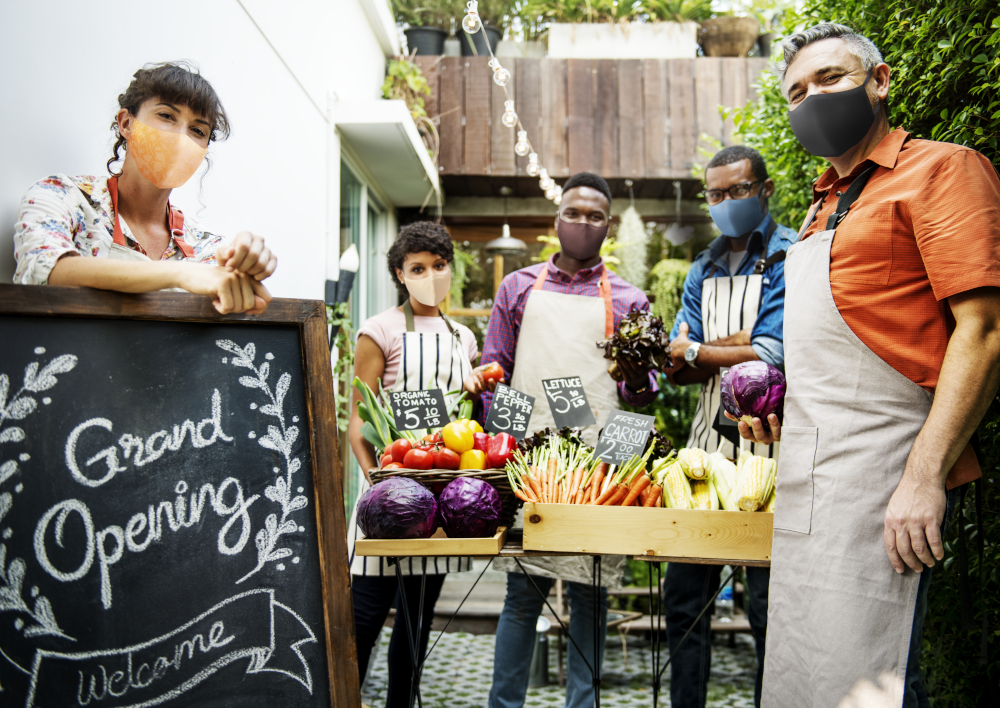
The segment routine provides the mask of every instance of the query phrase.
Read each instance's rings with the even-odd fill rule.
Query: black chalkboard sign
[[[566,377],[542,380],[543,386],[553,418],[555,428],[570,427],[583,427],[591,425],[596,422],[593,412],[588,403],[580,377]]]
[[[332,383],[322,302],[275,300],[263,316],[217,316],[206,298],[172,292],[133,296],[70,288],[0,286],[0,703],[6,706],[122,708],[126,706],[357,706],[359,701]]]
[[[649,439],[649,434],[653,430],[655,419],[651,416],[617,410],[612,410],[602,431],[595,450],[597,457],[611,464],[621,464],[630,459],[633,455],[642,454]]]
[[[506,432],[519,440],[525,437],[528,427],[535,399],[531,396],[516,390],[504,384],[497,384],[487,419],[484,427],[486,431],[495,433]]]
[[[448,423],[449,418],[443,392],[439,389],[412,391],[392,391],[388,392],[395,423],[397,430],[411,430],[442,427]]]

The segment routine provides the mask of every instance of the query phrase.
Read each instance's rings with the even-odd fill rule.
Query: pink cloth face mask
[[[155,128],[135,120],[127,142],[128,150],[142,175],[160,189],[168,189],[181,187],[193,176],[200,166],[207,152],[207,148],[203,148],[187,135]]]
[[[560,244],[561,252],[570,257],[579,261],[586,261],[598,255],[602,244],[608,233],[609,226],[598,227],[585,223],[570,223],[558,218],[557,233]]]
[[[404,283],[410,295],[421,304],[430,307],[434,307],[440,304],[447,296],[451,283],[452,275],[449,267],[447,271],[439,273],[433,273],[421,278],[413,279],[404,277]]]

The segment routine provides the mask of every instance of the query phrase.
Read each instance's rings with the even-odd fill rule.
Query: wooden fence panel
[[[540,162],[549,172],[550,176],[569,176],[569,169],[567,159],[567,107],[566,103],[567,89],[566,79],[567,59],[543,59],[541,63],[541,90],[544,152],[540,154]]]
[[[491,86],[493,85],[491,71],[487,65],[488,57],[465,57],[464,62],[465,104],[465,129],[464,138],[465,170],[467,174],[489,174],[490,123],[492,115],[491,108]],[[495,119],[496,124],[500,127],[498,114]]]
[[[694,163],[697,134],[695,123],[695,96],[693,80],[695,59],[674,59],[667,61],[669,74],[668,91],[670,138],[670,168],[673,175],[689,172]]]
[[[440,93],[439,111],[440,123],[439,127],[440,141],[439,163],[441,172],[449,174],[461,174],[465,172],[463,149],[464,143],[464,111],[463,100],[464,94],[463,61],[462,57],[444,57],[438,66]]]
[[[646,177],[665,177],[669,173],[667,139],[667,84],[665,73],[667,60],[647,59],[643,61],[643,123]]]
[[[730,109],[743,107],[747,100],[747,83],[746,60],[737,58],[722,58],[721,63],[721,105]],[[722,135],[721,139],[724,145],[732,145],[734,141],[733,135],[734,123],[731,117],[725,120],[722,126]]]
[[[635,179],[645,175],[643,123],[643,81],[642,60],[620,60],[618,70],[618,147],[619,165],[618,176]]]
[[[717,139],[722,139],[722,123],[718,109],[721,104],[721,87],[722,59],[705,57],[698,60],[695,65],[695,123],[696,135],[700,145],[702,133]],[[695,161],[705,161],[700,156],[696,155]],[[710,145],[702,145],[703,148],[711,149]]]
[[[518,58],[516,62],[513,80],[514,86],[516,110],[524,127],[528,134],[527,136],[535,152],[541,155],[544,140],[542,127],[540,87],[541,77],[541,59]],[[516,175],[522,176],[527,174],[525,170],[528,161],[527,157],[520,157],[516,157]]]
[[[617,98],[617,77],[619,61],[603,59],[595,61],[594,104],[594,130],[593,135],[594,149],[593,171],[607,178],[619,174],[618,134],[619,126],[619,108]]]
[[[594,116],[595,104],[593,92],[594,75],[592,65],[594,60],[584,59],[568,59],[566,72],[568,96],[567,113],[568,117],[567,132],[567,155],[569,174],[585,171],[592,171],[594,167]]]
[[[762,74],[770,70],[770,60],[766,58],[753,57],[745,60],[746,64],[745,68],[747,79],[747,102],[756,100],[757,96],[757,92],[754,86],[761,77]]]
[[[492,91],[492,109],[490,115],[490,166],[489,173],[493,175],[514,175],[516,171],[514,147],[516,136],[517,128],[508,128],[503,125],[500,119],[503,113],[506,96],[504,89],[496,84],[491,77],[488,81]],[[505,58],[502,65],[514,76],[517,62],[514,58]],[[522,121],[520,106],[515,102],[515,109]],[[511,80],[508,84],[508,91],[513,88]]]

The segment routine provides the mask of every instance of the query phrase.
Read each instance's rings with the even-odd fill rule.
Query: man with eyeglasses
[[[719,384],[722,370],[744,361],[761,360],[783,368],[784,251],[797,239],[794,230],[778,224],[769,214],[768,198],[776,191],[760,153],[744,146],[729,146],[718,152],[706,166],[704,192],[712,219],[722,234],[700,253],[692,265],[685,282],[681,308],[673,328],[671,345],[672,377],[677,384],[703,384],[687,445],[735,458],[738,428],[720,413]],[[671,707],[676,708],[705,708],[711,659],[711,613],[706,611],[684,643],[680,642],[720,584],[721,567],[712,565],[669,563],[663,592],[671,660]],[[760,706],[769,577],[768,568],[746,568],[750,620],[759,660],[754,705]],[[751,445],[753,454],[777,458],[777,445]]]
[[[822,708],[852,705],[922,707],[930,705],[918,664],[931,570],[944,556],[942,536],[960,487],[983,476],[969,441],[997,391],[1000,369],[1000,180],[987,157],[962,145],[915,138],[902,128],[892,129],[887,110],[891,71],[873,42],[841,24],[820,24],[787,37],[778,70],[791,128],[805,149],[831,163],[812,187],[813,202],[800,239],[788,252],[785,330],[787,388],[783,419],[738,424],[742,436],[764,444],[781,439],[772,551],[772,578],[764,688],[765,705]],[[987,663],[985,609],[981,664]]]

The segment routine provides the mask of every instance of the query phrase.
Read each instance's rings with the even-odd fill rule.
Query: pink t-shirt
[[[406,332],[406,322],[404,313],[396,306],[367,319],[358,331],[358,336],[365,335],[369,336],[381,350],[385,358],[385,366],[382,385],[387,391],[394,386],[397,378],[402,357],[402,348],[403,336]],[[414,331],[420,333],[433,333],[448,334],[447,325],[441,317],[414,316]],[[453,326],[459,334],[462,344],[468,355],[470,363],[475,361],[478,351],[477,343],[474,335],[468,327],[452,321]]]

